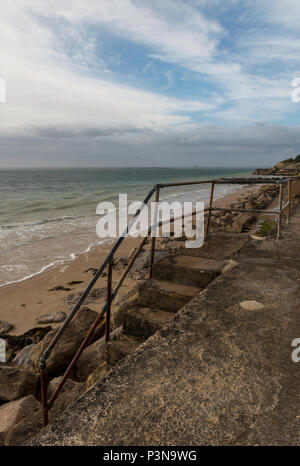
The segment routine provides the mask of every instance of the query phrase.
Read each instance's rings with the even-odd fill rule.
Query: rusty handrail
[[[277,238],[280,237],[281,214],[288,206],[288,222],[289,222],[291,198],[291,178],[273,177],[274,178],[228,179],[224,178],[215,180],[207,180],[187,182],[157,184],[149,191],[142,204],[128,224],[122,235],[119,238],[85,290],[80,297],[66,320],[60,328],[42,355],[40,359],[41,395],[42,395],[43,415],[44,426],[48,425],[48,411],[53,404],[64,384],[72,368],[79,358],[101,321],[104,321],[104,316],[106,313],[105,328],[105,341],[108,342],[110,337],[110,312],[111,304],[128,273],[152,231],[153,227],[162,226],[163,220],[149,227],[147,234],[132,256],[127,266],[114,289],[111,289],[112,279],[112,267],[114,255],[127,235],[131,227],[151,198],[154,193],[156,193],[156,202],[158,202],[160,189],[167,187],[184,186],[200,184],[211,184],[209,207],[203,210],[210,213],[207,221],[206,234],[209,230],[209,222],[211,211],[218,210],[248,212],[261,211],[259,210],[249,209],[219,208],[213,207],[213,200],[214,186],[217,184],[278,184],[280,192],[279,201],[279,208],[275,211],[267,211],[267,213],[278,214],[278,229]],[[47,381],[46,362],[57,342],[83,303],[95,284],[102,274],[108,264],[107,289],[107,299],[101,311],[89,330],[80,346],[64,374],[59,384],[48,401],[47,392]],[[149,278],[152,278],[155,247],[155,238],[152,237],[150,254],[149,273]],[[288,184],[288,201],[282,208],[282,186]],[[176,218],[172,218],[169,222],[173,222]]]

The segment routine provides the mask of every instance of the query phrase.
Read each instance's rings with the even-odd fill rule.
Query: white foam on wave
[[[45,271],[60,264],[64,264],[67,262],[75,260],[77,256],[88,253],[93,247],[99,246],[104,243],[110,241],[110,239],[106,239],[95,243],[91,243],[84,251],[74,252],[67,257],[54,261],[44,266],[36,272],[34,272],[16,280],[13,280],[0,284],[0,288],[11,284],[22,282],[33,277],[41,274]],[[15,272],[16,268],[21,270],[25,268],[23,265],[17,264],[19,265],[12,266],[8,265],[7,268],[11,268],[11,271]]]

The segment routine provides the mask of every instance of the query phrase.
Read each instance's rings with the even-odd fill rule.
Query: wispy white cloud
[[[0,4],[0,75],[7,82],[7,104],[0,106],[0,136],[7,138],[32,138],[46,141],[81,139],[105,140],[112,144],[150,144],[154,147],[179,144],[177,134],[189,146],[194,139],[200,146],[210,128],[193,123],[194,112],[202,118],[236,128],[231,136],[238,139],[237,126],[258,121],[278,121],[296,110],[291,100],[291,82],[299,68],[297,61],[300,46],[298,28],[300,13],[300,4],[294,0],[239,1],[235,0],[163,0],[64,0],[57,2],[46,0],[3,0]],[[161,65],[161,72],[170,86],[175,84],[171,63],[198,77],[200,83],[193,97],[179,99],[121,83],[111,70],[99,50],[95,31],[108,32],[120,41],[126,41],[144,46],[145,59],[154,60]],[[276,61],[276,70],[263,70],[264,66],[269,65]],[[145,74],[152,67],[149,63],[142,66]],[[227,10],[234,7],[231,23]],[[285,66],[288,62],[291,67],[287,74]],[[230,39],[234,29],[234,44]]]

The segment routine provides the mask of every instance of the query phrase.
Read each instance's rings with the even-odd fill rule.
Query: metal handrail
[[[155,192],[156,194],[155,200],[158,204],[160,190],[167,187],[184,186],[202,184],[211,184],[209,207],[203,210],[208,213],[208,217],[206,225],[206,232],[208,234],[211,212],[215,210],[237,211],[250,212],[255,210],[248,209],[218,208],[212,206],[214,189],[214,184],[275,184],[279,185],[279,206],[278,211],[269,212],[278,215],[278,228],[277,239],[280,235],[281,213],[289,206],[288,217],[288,222],[290,214],[291,178],[286,178],[272,177],[274,178],[228,179],[207,180],[186,182],[157,184],[149,191],[142,204],[130,221],[123,233],[116,242],[89,284],[78,300],[68,317],[55,335],[42,355],[40,361],[41,392],[43,409],[43,422],[45,427],[48,423],[48,411],[52,406],[72,369],[90,340],[99,324],[103,321],[106,313],[105,330],[105,341],[108,342],[110,337],[110,313],[111,305],[128,273],[150,235],[153,227],[161,226],[162,221],[149,227],[147,234],[131,257],[127,266],[114,289],[111,289],[112,281],[112,268],[114,255],[126,237],[131,227],[144,208],[148,203]],[[106,266],[108,266],[107,281],[107,299],[101,311],[92,325],[64,374],[59,384],[48,401],[47,388],[47,366],[46,362],[55,346],[69,324],[85,300],[97,281],[101,276]],[[152,278],[153,271],[155,244],[156,237],[152,235],[151,242],[149,272],[149,278]],[[282,208],[282,186],[288,184],[288,201]],[[173,222],[176,218],[172,218],[169,222]]]

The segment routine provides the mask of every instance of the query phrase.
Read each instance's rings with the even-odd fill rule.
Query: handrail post
[[[110,327],[111,307],[111,303],[112,283],[112,274],[113,256],[112,256],[109,261],[108,265],[107,286],[107,309],[106,313],[105,332],[105,342],[107,343],[110,339]]]
[[[212,181],[211,184],[210,196],[209,207],[208,216],[207,220],[205,233],[208,234],[209,230],[210,221],[211,215],[211,210],[213,202],[214,188],[214,181]]]
[[[287,216],[287,224],[291,223],[290,222],[291,205],[291,182],[289,179],[288,184],[288,203],[289,201]]]
[[[153,236],[154,229],[152,225],[151,232],[152,233],[151,240],[150,260],[149,265],[149,279],[151,279],[153,274],[154,257],[155,249],[156,236],[154,234]],[[158,205],[159,199],[160,189],[161,188],[157,187],[155,197],[155,210],[153,222],[155,222],[155,230],[157,227],[156,225],[157,221]]]
[[[47,376],[45,369],[46,368],[41,368],[40,373],[41,391],[41,395],[43,414],[43,427],[46,427],[48,424],[48,400],[47,391],[48,387]]]
[[[278,214],[277,231],[277,240],[280,239],[281,230],[281,226],[282,208],[282,184],[280,184],[279,187],[279,197],[278,210]]]

